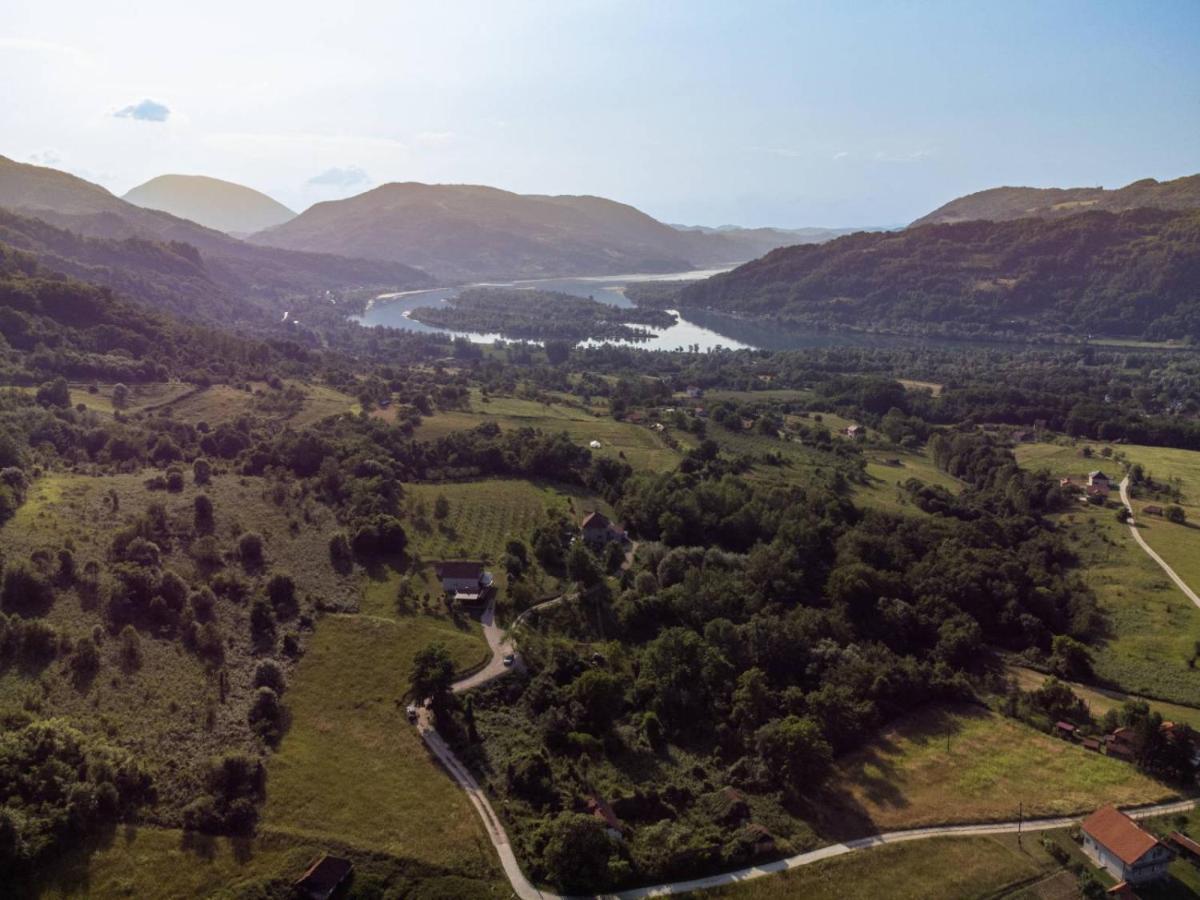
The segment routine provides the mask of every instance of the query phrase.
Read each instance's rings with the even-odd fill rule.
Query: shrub
[[[273,639],[275,632],[275,619],[270,605],[263,597],[255,600],[252,606],[250,619],[252,637],[256,643],[266,643]]]
[[[212,472],[212,467],[208,460],[203,458],[198,458],[193,463],[193,480],[196,485],[206,485],[210,483]]]
[[[286,680],[282,669],[276,661],[266,658],[258,663],[254,672],[253,683],[254,688],[267,687],[275,691],[277,695],[282,695],[286,689]]]
[[[247,532],[240,537],[238,544],[238,556],[243,563],[249,565],[260,565],[263,561],[263,538],[255,532]]]
[[[283,712],[277,692],[269,687],[263,686],[256,690],[254,701],[248,715],[249,722],[253,730],[265,741],[270,744],[276,743],[282,735]]]
[[[130,669],[138,669],[142,662],[142,655],[140,637],[132,625],[126,624],[119,633],[120,657],[123,665]]]
[[[297,604],[295,596],[295,582],[289,575],[281,574],[276,574],[269,581],[267,587],[268,595],[277,617],[282,620],[289,618],[297,612]]]

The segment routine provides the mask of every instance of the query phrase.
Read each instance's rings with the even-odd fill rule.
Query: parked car
[[[503,664],[506,666],[512,666],[515,661],[515,653],[507,653],[503,658]]]
[[[409,704],[406,709],[406,715],[410,723],[416,723],[418,716],[418,709],[414,704]]]

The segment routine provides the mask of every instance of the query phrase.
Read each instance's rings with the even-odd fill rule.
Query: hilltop
[[[424,273],[404,265],[321,254],[295,252],[251,244],[165,212],[142,208],[117,197],[102,187],[60,170],[19,163],[0,155],[0,206],[22,217],[36,219],[83,238],[117,242],[151,242],[173,246],[174,252],[183,252],[204,269],[206,277],[223,290],[247,299],[278,299],[322,291],[361,287],[401,288],[426,286],[431,281]],[[120,288],[130,271],[92,272],[98,282]],[[16,245],[44,257],[45,249],[15,240]],[[192,309],[193,317],[205,317],[206,309]],[[72,268],[60,259],[51,261],[59,268]]]
[[[976,220],[1002,221],[1027,217],[1048,218],[1064,218],[1084,211],[1097,210],[1118,212],[1139,208],[1153,208],[1169,210],[1186,210],[1200,208],[1200,174],[1162,182],[1150,178],[1139,180],[1119,189],[1109,190],[1102,188],[1066,188],[1000,187],[982,191],[955,199],[913,222],[911,227],[932,224],[946,224]]]
[[[749,259],[761,252],[763,235],[750,242],[722,232],[684,231],[659,221],[632,206],[596,196],[524,195],[480,185],[434,185],[411,182],[387,184],[348,199],[319,203],[288,222],[250,237],[256,243],[295,250],[355,255],[410,264],[448,280],[681,271],[705,265],[727,264]]]
[[[245,186],[211,177],[195,175],[168,174],[156,177],[128,191],[121,199],[139,207],[161,211],[234,236],[245,235],[286,222],[296,216],[292,210],[265,194]]]
[[[1200,212],[1180,213],[1143,209],[1123,213],[1091,212],[1060,220],[1030,219],[920,226],[893,233],[859,233],[823,244],[782,248],[732,271],[680,288],[679,305],[789,321],[797,324],[908,331],[948,328],[961,333],[1006,331],[1018,336],[1055,332],[1090,333],[1160,339],[1200,334],[1196,272],[1200,259]]]

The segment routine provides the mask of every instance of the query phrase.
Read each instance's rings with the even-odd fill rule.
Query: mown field
[[[931,706],[897,722],[866,747],[838,760],[827,789],[828,803],[818,811],[819,824],[833,835],[850,836],[931,825],[1016,819],[1022,810],[1026,817],[1056,816],[1088,811],[1103,803],[1127,804],[1155,802],[1175,796],[1174,789],[1147,778],[1130,765],[1091,752],[984,709],[965,706],[950,710]]]
[[[133,384],[128,386],[128,398],[122,411],[131,414],[164,405],[195,390],[193,385],[180,382],[165,382],[161,383]],[[87,384],[71,384],[70,389],[71,406],[82,405],[99,413],[111,415],[115,410],[113,403],[113,392],[114,384],[96,384],[94,393]]]
[[[1128,528],[1116,520],[1118,499],[1113,498],[1106,509],[1080,505],[1079,510],[1057,516],[1081,562],[1079,570],[1096,595],[1106,619],[1106,633],[1094,649],[1094,670],[1101,681],[1128,692],[1189,705],[1200,696],[1200,671],[1191,665],[1200,631],[1200,612],[1133,540]],[[1076,475],[1094,468],[1112,469],[1111,477],[1120,479],[1119,467],[1107,460],[1082,458],[1077,448],[1044,443],[1018,446],[1017,459],[1029,469],[1046,469],[1056,475]],[[1156,521],[1142,532],[1153,547],[1152,532],[1165,530],[1167,523]],[[1166,473],[1154,471],[1155,476],[1166,478]],[[1141,524],[1153,517],[1141,516]]]
[[[936,897],[963,899],[1012,896],[1022,888],[1032,889],[1060,868],[1036,838],[1026,838],[1019,847],[1015,836],[992,837],[938,838],[872,848],[727,887],[686,895],[695,900],[706,898],[735,898],[739,900],[771,900],[802,897],[808,900],[878,900],[925,900]],[[1060,894],[1031,894],[1027,896],[1075,898],[1075,892]],[[1071,876],[1065,886],[1073,888],[1075,879]]]
[[[489,650],[475,629],[460,630],[447,620],[422,617],[396,621],[361,615],[334,615],[322,619],[294,675],[288,697],[293,723],[268,765],[268,797],[262,819],[266,828],[301,836],[337,840],[486,881],[494,876],[494,852],[474,811],[459,787],[431,761],[417,732],[405,719],[404,708],[412,656],[434,641],[445,644],[460,671],[482,663]]]
[[[547,403],[508,397],[495,397],[485,400],[475,391],[472,396],[469,410],[440,412],[422,421],[416,432],[417,439],[430,440],[451,432],[473,428],[485,422],[494,422],[504,429],[531,427],[550,432],[566,432],[574,442],[586,447],[593,440],[600,440],[602,447],[592,451],[601,456],[622,457],[636,469],[654,471],[669,470],[678,462],[680,455],[666,445],[658,435],[650,429],[627,422],[619,422],[604,414],[597,414],[578,406],[555,402]]]
[[[271,390],[265,383],[256,382],[249,385],[250,391],[232,385],[218,384],[187,395],[174,402],[164,404],[161,408],[177,420],[192,423],[204,422],[213,427],[248,414],[285,421],[295,428],[315,423],[326,417],[352,411],[358,403],[355,399],[328,386],[289,381],[284,384],[303,393],[303,400],[296,408],[280,406],[280,392]]]

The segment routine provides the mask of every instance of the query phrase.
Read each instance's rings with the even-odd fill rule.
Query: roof
[[[1089,479],[1095,479],[1099,478],[1101,479],[1108,480],[1108,476],[1107,476],[1100,470],[1096,470],[1089,472]]]
[[[445,561],[437,564],[436,571],[439,578],[480,578],[484,571],[484,563],[475,561]]]
[[[1126,881],[1122,881],[1109,888],[1106,892],[1107,895],[1122,900],[1137,900],[1137,896],[1132,887]]]
[[[353,868],[351,861],[342,858],[323,854],[293,885],[299,895],[314,900],[327,900],[350,874]]]
[[[1074,732],[1076,730],[1076,726],[1070,722],[1064,721],[1058,721],[1056,724],[1056,728],[1061,730]]]
[[[587,798],[587,807],[594,817],[604,822],[607,827],[619,831],[623,830],[623,825],[611,808],[603,799],[595,796]]]
[[[1128,865],[1133,865],[1159,843],[1156,837],[1140,827],[1128,816],[1110,805],[1101,808],[1089,816],[1082,824],[1082,830]]]
[[[584,517],[581,524],[581,529],[606,529],[610,528],[612,524],[608,518],[600,512],[594,511]]]
[[[1170,834],[1170,840],[1189,852],[1194,855],[1200,856],[1200,845],[1190,837],[1178,831],[1175,831]]]

